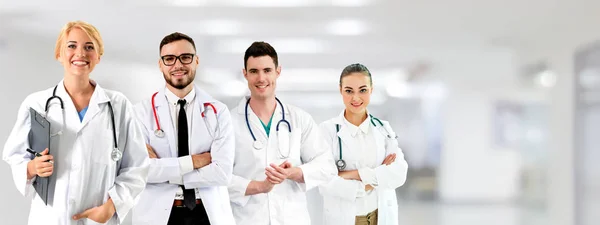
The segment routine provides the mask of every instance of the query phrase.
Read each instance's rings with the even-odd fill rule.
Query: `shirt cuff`
[[[362,198],[362,197],[366,196],[366,192],[365,190],[366,184],[362,182],[357,182],[358,186],[356,197],[358,198]]]
[[[34,183],[37,177],[37,175],[34,176],[34,177],[28,180],[26,180],[27,184],[31,185],[32,184]]]
[[[181,174],[181,176],[182,176],[194,170],[193,163],[193,161],[191,155],[187,155],[187,156],[178,157]]]
[[[115,210],[115,213],[118,219],[120,224],[123,224],[124,221],[127,217],[127,215],[133,207],[134,205],[134,201],[125,199],[122,199],[120,194],[116,192],[118,191],[116,190],[118,189],[113,186],[108,192],[109,197],[112,199]],[[114,214],[113,217],[115,216]]]
[[[183,176],[188,173],[193,171],[193,163],[192,159],[190,155],[186,156],[183,156],[178,158],[180,171],[180,176],[175,179],[170,179],[169,182],[170,183],[172,184],[183,185]]]
[[[366,167],[364,168],[358,169],[358,172],[361,179],[364,184],[370,184],[373,186],[377,186],[378,184],[376,176],[375,170],[371,168]]]

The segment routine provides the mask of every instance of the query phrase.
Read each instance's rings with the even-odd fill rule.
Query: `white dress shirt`
[[[175,137],[179,136],[178,135],[178,119],[180,108],[178,101],[181,99],[173,93],[167,88],[165,86],[165,93],[169,106],[174,132],[176,133]],[[184,98],[186,101],[184,108],[186,112],[188,127],[188,137],[192,137],[192,133],[193,115],[193,110],[196,93],[194,88]],[[179,163],[181,170],[181,180],[176,180],[170,181],[170,183],[183,184],[183,175],[190,172],[194,170],[192,159],[190,155],[179,157]],[[179,188],[174,199],[183,200],[183,192],[182,188]],[[199,198],[199,194],[196,192],[196,198]]]
[[[357,127],[344,118],[345,125],[349,130],[351,135],[355,140],[356,146],[351,149],[359,152],[354,153],[358,156],[359,160],[347,162],[355,165],[364,184],[369,184],[369,180],[375,179],[374,168],[378,166],[374,147],[376,146],[375,140],[369,124],[370,122],[369,117]],[[363,216],[377,209],[378,205],[378,200],[377,189],[372,190],[367,192],[359,191],[357,197],[356,202],[357,216]]]

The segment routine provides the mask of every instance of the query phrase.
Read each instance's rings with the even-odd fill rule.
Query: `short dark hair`
[[[246,69],[248,59],[251,57],[270,56],[272,59],[276,68],[278,65],[278,58],[277,53],[273,47],[268,43],[261,41],[255,41],[257,42],[253,42],[251,46],[245,51],[244,60],[244,68]]]
[[[185,40],[191,43],[194,49],[194,51],[196,51],[196,47],[194,42],[192,38],[185,34],[177,32],[174,32],[164,37],[160,43],[159,50],[159,55],[162,48],[163,46],[168,44],[174,42],[181,40]]]
[[[369,77],[369,82],[372,87],[372,77],[370,72],[367,67],[359,63],[355,63],[347,66],[344,68],[340,76],[339,84],[341,87],[342,83],[342,78],[349,75],[353,73],[363,73],[364,75]]]

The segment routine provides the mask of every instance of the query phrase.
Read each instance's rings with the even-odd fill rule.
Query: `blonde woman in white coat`
[[[89,23],[82,21],[73,21],[67,23],[60,32],[55,48],[55,56],[65,69],[63,79],[52,87],[28,95],[21,104],[12,130],[4,146],[3,160],[10,164],[16,188],[31,202],[27,224],[34,225],[42,224],[47,225],[105,224],[109,225],[128,224],[127,217],[145,187],[149,169],[149,160],[144,144],[142,129],[135,116],[133,106],[127,98],[120,92],[103,88],[89,77],[104,53],[104,45],[98,29]],[[29,141],[29,134],[32,127],[30,109],[35,110],[50,123],[49,149],[34,149],[40,156],[28,148],[36,148]],[[34,181],[47,178],[47,196],[38,194],[34,187]],[[13,224],[8,221],[1,224]]]
[[[342,72],[340,78],[340,92],[342,96],[345,108],[339,115],[320,124],[323,135],[327,140],[339,171],[338,175],[328,183],[319,187],[319,191],[323,198],[323,224],[334,225],[366,224],[373,225],[398,225],[398,206],[395,189],[403,185],[406,179],[408,165],[396,140],[397,136],[388,123],[373,116],[367,110],[373,88],[370,71],[362,64],[353,64],[346,67]]]

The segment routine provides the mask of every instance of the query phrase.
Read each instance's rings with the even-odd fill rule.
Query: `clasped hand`
[[[270,166],[265,169],[265,173],[267,177],[266,180],[273,184],[279,184],[290,177],[292,175],[293,169],[292,165],[290,162],[286,161],[279,165],[278,165],[271,163]]]

